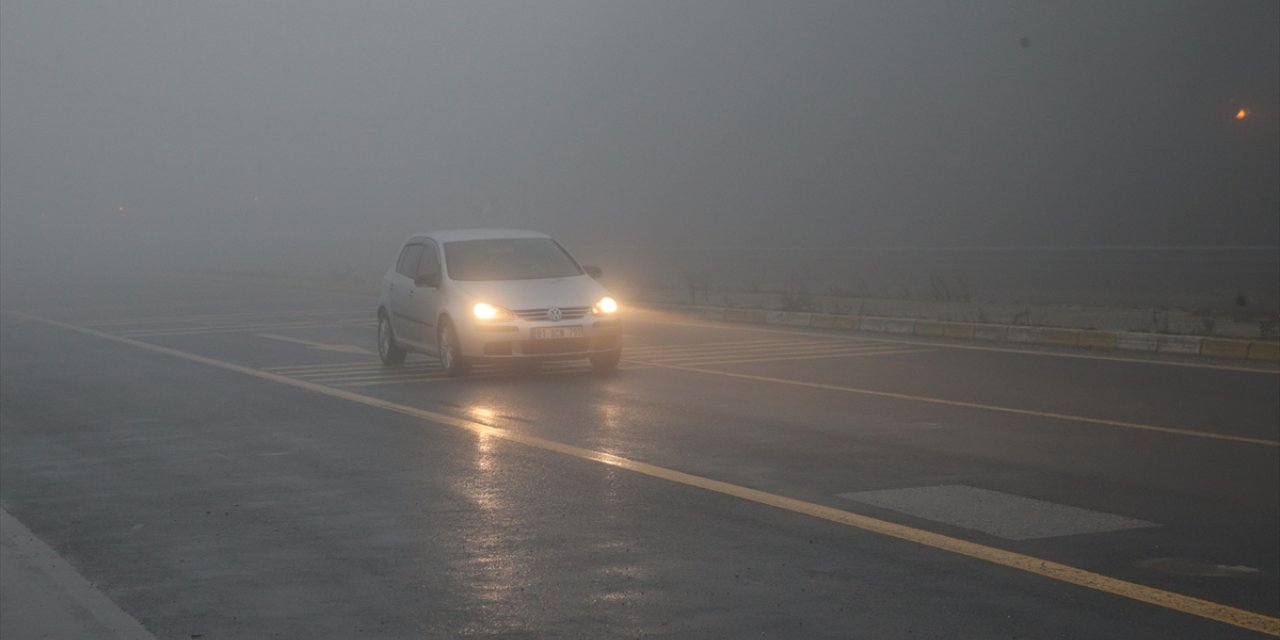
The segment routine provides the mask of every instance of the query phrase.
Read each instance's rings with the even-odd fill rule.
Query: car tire
[[[383,364],[395,366],[403,364],[408,353],[397,344],[388,315],[384,312],[378,312],[378,332],[377,339],[379,356]]]
[[[442,367],[447,376],[458,377],[464,376],[470,371],[470,363],[462,354],[461,344],[452,323],[444,322],[438,334],[438,352]]]
[[[592,369],[597,372],[605,373],[615,371],[618,367],[621,357],[621,349],[603,353],[593,354],[589,357]]]

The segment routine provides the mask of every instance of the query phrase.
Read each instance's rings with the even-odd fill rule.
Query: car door
[[[413,282],[424,247],[420,240],[405,245],[396,263],[395,271],[388,275],[386,284],[390,319],[394,333],[399,341],[416,349],[421,349],[422,331],[412,317],[412,297],[415,287]]]
[[[433,241],[427,239],[423,244],[423,250],[414,277],[415,285],[408,296],[408,315],[412,317],[417,331],[417,337],[422,349],[430,353],[436,353],[436,323],[443,301],[441,284],[442,278],[439,250]]]

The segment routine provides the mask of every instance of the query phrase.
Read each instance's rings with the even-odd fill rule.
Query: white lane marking
[[[354,345],[328,344],[297,338],[268,333],[255,333],[254,336],[257,337],[292,343],[304,345],[312,349],[327,351],[364,355],[375,355],[370,350]]]
[[[209,328],[199,327],[187,329],[167,329],[123,331],[116,334],[125,337],[156,337],[261,331],[270,330],[303,329],[337,327],[375,327],[375,322],[366,320],[353,320],[349,321],[284,323],[241,325]]]
[[[823,344],[823,341],[810,339],[804,340],[784,339],[786,340],[762,340],[758,341],[744,340],[726,342],[704,343],[691,343],[675,345],[654,345],[643,347],[637,347],[627,346],[628,353],[650,355],[674,355],[686,353],[697,353],[707,351],[715,352],[737,348],[759,348],[775,346]]]
[[[287,365],[262,367],[263,370],[281,372],[298,372],[355,369],[356,368],[381,369],[385,368],[390,369],[391,365],[385,365],[377,361],[362,360],[358,361],[304,365]],[[404,369],[426,366],[424,362],[423,364],[405,364],[397,368]]]
[[[73,314],[98,313],[120,311],[134,313],[147,309],[167,310],[208,308],[215,306],[220,307],[247,308],[266,307],[272,305],[288,305],[293,302],[315,304],[322,297],[317,294],[304,297],[299,296],[284,298],[279,297],[263,298],[246,298],[234,299],[230,298],[213,300],[165,302],[161,303],[141,303],[133,302],[125,304],[42,307],[28,310],[30,313]]]
[[[918,353],[936,350],[931,348],[913,348],[908,345],[899,345],[873,341],[840,339],[810,339],[801,340],[788,339],[755,341],[749,340],[627,348],[627,359],[636,362],[678,365],[713,365],[854,357]]]
[[[680,364],[722,359],[729,360],[752,358],[757,357],[786,359],[792,357],[800,358],[805,356],[841,353],[856,354],[868,352],[912,348],[907,346],[875,344],[859,345],[842,345],[838,343],[827,343],[801,348],[767,349],[763,350],[745,349],[702,354],[695,356],[686,356],[672,357],[664,356],[643,358],[650,361],[674,364]]]
[[[397,378],[367,381],[359,381],[341,382],[332,380],[324,381],[313,378],[307,380],[319,384],[327,384],[335,387],[352,388],[415,383],[421,382],[426,383],[458,380],[438,371],[437,373],[418,376],[409,376]],[[591,371],[583,365],[573,364],[568,364],[551,369],[545,367],[537,372],[528,373],[530,377],[576,374],[587,374]],[[467,380],[505,378],[516,378],[523,374],[500,370],[478,373],[474,372],[466,378]],[[651,368],[647,366],[635,366],[624,361],[618,371],[629,371],[633,370]]]
[[[7,583],[12,578],[15,590],[5,592],[6,614],[0,624],[5,637],[98,637],[122,640],[157,640],[137,620],[124,611],[71,566],[69,562],[37,537],[5,509],[0,509],[0,560]]]
[[[370,314],[348,310],[322,309],[269,312],[262,311],[195,315],[118,318],[96,321],[85,321],[83,325],[98,328],[118,327],[132,325],[176,324],[199,323],[204,326],[224,325],[253,319],[270,320],[298,316],[311,317],[323,315],[349,315],[353,317],[366,317]]]
[[[843,358],[850,358],[923,353],[927,353],[937,351],[937,349],[880,349],[882,350],[859,351],[847,351],[813,355],[785,356],[762,358],[751,358],[712,360],[684,363],[690,366],[709,366],[731,364],[740,364],[766,362]]]
[[[950,525],[979,531],[1010,540],[1028,540],[1073,535],[1090,534],[1159,526],[1152,522],[964,485],[936,486],[843,493],[839,497]]]
[[[768,346],[756,347],[749,344],[738,347],[724,347],[696,352],[640,354],[649,359],[678,361],[684,359],[700,359],[709,356],[741,355],[748,354],[800,353],[827,350],[839,346],[844,346],[839,343],[821,342],[803,342],[799,343],[787,343]],[[874,347],[880,345],[868,345]]]
[[[392,380],[379,380],[364,382],[354,381],[356,382],[328,383],[338,387],[352,387],[350,388],[390,385],[412,383],[425,383],[450,381],[455,379],[444,375],[443,373],[432,376],[424,376],[414,377]],[[475,378],[483,378],[488,376],[473,376],[468,377]]]
[[[1171,434],[1176,435],[1276,447],[1280,447],[1280,441],[1202,431],[1091,417],[948,399],[856,387],[828,384],[715,369],[688,366],[651,363],[655,367],[754,381],[767,384],[777,384],[884,398],[893,398],[901,400],[1008,414],[1033,416],[1051,419]]]
[[[297,379],[314,381],[314,383],[343,383],[343,381],[388,380],[401,380],[415,376],[438,374],[443,370],[436,366],[429,369],[422,369],[414,371],[399,371],[389,372],[367,371],[353,371],[346,374],[304,375],[293,374]]]

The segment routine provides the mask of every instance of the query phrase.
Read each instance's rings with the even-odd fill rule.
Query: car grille
[[[535,309],[516,310],[512,312],[522,319],[528,321],[543,321],[548,320],[548,308]],[[562,319],[567,320],[579,319],[584,317],[590,312],[590,307],[582,306],[584,307],[561,307]]]

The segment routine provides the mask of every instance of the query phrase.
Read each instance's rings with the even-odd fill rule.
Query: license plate
[[[566,326],[564,327],[536,327],[531,329],[531,339],[537,339],[576,338],[585,336],[584,326]]]

